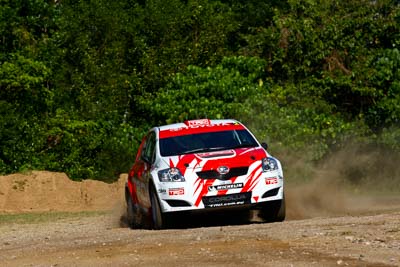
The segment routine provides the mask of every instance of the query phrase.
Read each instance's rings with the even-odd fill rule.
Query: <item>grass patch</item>
[[[103,215],[107,213],[106,211],[84,211],[80,212],[46,212],[30,213],[8,214],[0,214],[0,225],[15,224],[29,224],[49,222],[59,221],[60,220],[73,218],[92,217]]]

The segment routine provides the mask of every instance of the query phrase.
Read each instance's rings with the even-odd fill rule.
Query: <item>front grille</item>
[[[227,180],[233,177],[242,176],[242,175],[246,175],[248,171],[248,167],[238,167],[234,168],[231,168],[229,172],[226,174],[220,174],[215,170],[210,170],[197,172],[198,177],[202,179],[212,179]]]

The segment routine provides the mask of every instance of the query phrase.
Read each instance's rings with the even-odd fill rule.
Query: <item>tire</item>
[[[271,201],[266,203],[261,209],[259,212],[259,217],[261,217],[264,221],[269,222],[280,222],[284,221],[286,216],[286,211],[285,196],[284,194],[282,200]]]
[[[133,205],[132,200],[130,196],[128,196],[127,199],[127,222],[128,226],[132,229],[138,228],[140,226],[140,222],[138,220],[138,214],[136,210]]]
[[[132,228],[134,220],[133,213],[132,201],[130,197],[128,197],[126,202],[127,208],[126,213],[127,215],[126,220],[129,227],[130,228]]]
[[[156,191],[153,186],[150,191],[151,209],[151,224],[152,228],[157,230],[159,229],[163,229],[166,227],[167,223],[166,216],[162,213],[157,194],[156,195]]]

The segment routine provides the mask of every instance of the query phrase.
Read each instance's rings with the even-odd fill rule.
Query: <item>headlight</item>
[[[263,159],[262,160],[262,169],[264,172],[268,172],[273,171],[278,169],[278,162],[274,158],[268,157]]]
[[[178,168],[168,168],[170,169],[160,170],[158,173],[158,175],[160,182],[184,182],[185,180],[184,176],[181,173]]]

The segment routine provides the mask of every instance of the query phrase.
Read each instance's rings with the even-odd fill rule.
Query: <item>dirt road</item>
[[[0,262],[2,266],[152,266],[320,266],[400,266],[400,212],[389,212],[385,214],[328,218],[318,218],[288,221],[281,223],[253,223],[242,225],[230,225],[225,222],[209,227],[155,231],[151,230],[133,230],[118,225],[114,215],[102,215],[35,224],[14,224],[0,226]]]
[[[213,217],[202,222],[199,218],[193,217],[180,228],[160,231],[146,230],[132,230],[120,224],[123,206],[119,200],[112,204],[121,194],[121,182],[116,185],[105,185],[92,182],[79,183],[70,181],[60,174],[53,174],[46,172],[36,172],[32,174],[0,177],[0,212],[52,211],[103,210],[112,207],[113,211],[95,215],[84,215],[38,223],[0,223],[0,266],[192,266],[400,266],[400,198],[392,198],[377,202],[370,199],[353,199],[347,198],[339,192],[327,194],[319,184],[314,191],[309,186],[307,190],[288,191],[288,220],[282,223],[260,223],[255,213],[250,223],[234,225],[234,221]],[[66,192],[56,196],[54,192]],[[107,195],[107,201],[100,198]]]

